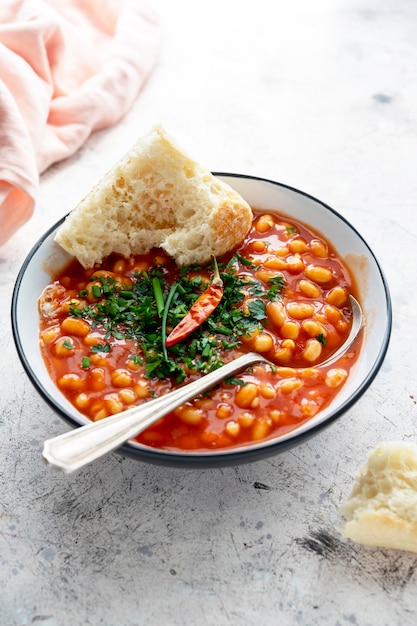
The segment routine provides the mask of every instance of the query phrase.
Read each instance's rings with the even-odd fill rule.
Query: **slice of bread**
[[[146,137],[139,139],[129,152],[114,166],[70,213],[56,233],[55,239],[67,252],[76,257],[85,268],[91,267],[113,252],[128,256],[132,254],[144,254],[154,247],[161,247],[180,265],[207,262],[212,255],[219,256],[231,250],[243,240],[250,228],[253,216],[249,204],[227,184],[216,178],[206,169],[187,155],[165,131],[161,126],[156,126]]]
[[[417,447],[416,443],[396,442],[383,442],[369,454],[366,464],[359,470],[352,493],[341,509],[341,513],[347,520],[341,530],[342,536],[363,544],[417,552]]]

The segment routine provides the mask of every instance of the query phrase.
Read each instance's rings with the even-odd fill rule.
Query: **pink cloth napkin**
[[[1,0],[0,5],[0,246],[6,242],[20,226],[30,218],[34,209],[39,183],[39,175],[52,164],[73,154],[93,131],[107,127],[119,121],[130,108],[155,64],[159,48],[159,29],[152,9],[143,0]]]

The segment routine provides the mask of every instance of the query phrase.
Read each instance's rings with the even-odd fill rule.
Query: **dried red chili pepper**
[[[214,263],[215,267],[212,281],[210,285],[198,298],[191,307],[189,311],[185,316],[170,333],[166,340],[166,346],[170,347],[182,340],[197,329],[211,314],[216,308],[222,299],[223,293],[223,283],[220,276],[216,260],[214,257]]]

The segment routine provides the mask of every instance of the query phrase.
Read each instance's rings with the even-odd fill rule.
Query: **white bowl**
[[[347,264],[355,277],[361,303],[365,314],[366,325],[360,357],[347,382],[331,404],[309,421],[287,434],[242,448],[200,452],[176,452],[157,450],[132,441],[119,448],[120,453],[142,460],[173,465],[189,465],[198,466],[235,464],[279,452],[297,444],[314,434],[348,410],[368,388],[381,366],[387,350],[391,331],[392,316],[390,296],[386,280],[377,260],[366,242],[353,226],[337,212],[312,196],[280,183],[256,177],[232,174],[214,173],[220,178],[226,181],[256,209],[275,211],[306,224],[323,235],[334,247]],[[53,240],[56,230],[63,221],[62,219],[45,233],[29,253],[18,275],[12,299],[12,327],[17,350],[24,368],[35,387],[56,412],[73,426],[85,425],[89,421],[69,403],[50,379],[40,352],[38,336],[38,298],[51,276],[64,267],[70,258]]]

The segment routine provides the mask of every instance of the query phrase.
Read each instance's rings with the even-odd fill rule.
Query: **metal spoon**
[[[44,442],[43,456],[47,463],[67,473],[72,472],[97,459],[115,449],[147,428],[153,423],[185,402],[210,389],[224,379],[250,366],[260,362],[271,364],[266,358],[256,353],[250,352],[204,376],[165,395],[130,409],[84,426],[48,440]],[[347,351],[357,336],[363,325],[363,314],[360,306],[356,299],[350,296],[353,313],[353,320],[351,330],[346,340],[339,349],[326,360],[314,367],[329,365]]]

